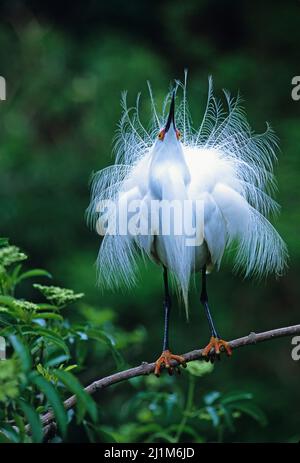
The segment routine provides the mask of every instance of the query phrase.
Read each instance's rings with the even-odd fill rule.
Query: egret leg
[[[164,311],[164,330],[163,347],[163,351],[169,350],[169,321],[171,305],[171,298],[169,293],[168,276],[168,271],[166,267],[164,266],[163,270],[164,290],[164,299],[163,303]]]
[[[212,362],[215,360],[215,357],[220,358],[220,352],[225,351],[229,357],[232,353],[231,348],[228,343],[220,338],[217,332],[211,315],[209,306],[208,302],[208,298],[206,282],[206,266],[204,266],[202,270],[202,288],[200,298],[201,303],[203,304],[210,329],[211,333],[210,343],[204,348],[202,355]]]
[[[160,376],[161,368],[165,366],[168,370],[169,374],[173,374],[174,368],[170,363],[172,360],[177,362],[177,364],[181,364],[185,367],[185,360],[183,356],[172,354],[169,348],[169,320],[171,305],[171,299],[169,291],[168,278],[168,272],[166,267],[164,266],[163,272],[164,288],[164,300],[163,304],[164,310],[164,326],[163,347],[162,354],[156,362],[155,370],[154,372],[156,376]],[[179,367],[175,366],[176,371],[180,372],[178,368]]]
[[[210,310],[208,303],[208,298],[206,280],[206,266],[204,266],[202,270],[202,288],[200,298],[201,303],[203,304],[210,329],[212,337],[219,338],[211,315]]]

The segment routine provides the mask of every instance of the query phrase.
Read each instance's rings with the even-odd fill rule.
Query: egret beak
[[[173,124],[174,130],[176,130],[175,121],[175,90],[173,90],[172,98],[170,108],[167,122],[165,128],[165,133],[167,133],[171,125],[172,122]]]

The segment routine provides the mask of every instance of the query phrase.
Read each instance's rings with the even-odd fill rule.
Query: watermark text
[[[154,235],[178,237],[184,237],[186,246],[199,246],[203,243],[204,237],[204,200],[133,200],[127,201],[126,197],[120,197],[117,201],[107,200],[99,201],[95,211],[99,214],[96,226],[97,233],[102,236],[106,235],[137,236],[147,236]]]
[[[6,81],[4,77],[2,76],[0,76],[0,101],[5,101],[6,99]]]

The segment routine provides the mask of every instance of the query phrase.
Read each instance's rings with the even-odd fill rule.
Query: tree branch
[[[88,394],[93,394],[99,390],[128,379],[143,375],[147,375],[153,372],[155,367],[155,362],[151,363],[143,362],[140,366],[122,371],[95,381],[86,387],[85,390]],[[256,334],[253,332],[247,336],[233,340],[229,342],[230,346],[234,350],[238,348],[281,337],[292,336],[300,334],[300,324],[297,325],[276,329]],[[202,349],[198,350],[194,350],[183,355],[186,362],[188,362],[199,359],[203,359],[202,354]],[[53,412],[49,411],[41,417],[42,424],[46,429],[55,419]],[[66,410],[73,408],[77,401],[76,395],[74,395],[65,400],[64,405]],[[172,367],[177,365],[177,361],[172,361],[171,363]],[[30,426],[27,425],[26,430],[30,432]]]

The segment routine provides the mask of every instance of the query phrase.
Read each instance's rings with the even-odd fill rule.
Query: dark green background
[[[210,301],[219,331],[227,339],[299,322],[299,269],[300,263],[299,222],[299,125],[300,103],[291,99],[291,78],[299,73],[299,28],[300,2],[177,0],[163,1],[94,1],[79,2],[2,1],[0,5],[0,74],[7,79],[7,102],[0,102],[0,180],[1,234],[29,252],[32,265],[49,269],[56,277],[55,282],[86,293],[87,300],[101,309],[112,308],[118,323],[128,331],[141,330],[144,334],[134,348],[124,354],[131,365],[155,359],[160,354],[162,333],[162,285],[160,269],[153,264],[143,268],[138,288],[126,293],[100,293],[95,284],[95,263],[99,242],[98,237],[86,227],[84,213],[89,201],[88,181],[91,173],[113,162],[111,155],[112,140],[120,114],[120,93],[127,88],[131,103],[139,91],[147,98],[146,80],[150,80],[159,104],[174,78],[182,78],[185,66],[189,69],[189,99],[194,120],[199,122],[204,109],[208,75],[212,74],[217,94],[223,88],[242,93],[249,120],[255,130],[263,132],[265,120],[270,121],[280,140],[279,164],[275,167],[280,189],[277,196],[283,211],[274,223],[288,244],[290,256],[289,271],[278,281],[272,278],[262,282],[244,281],[232,275],[229,264],[209,278]],[[240,441],[278,441],[299,440],[300,421],[298,412],[300,363],[292,361],[290,339],[286,338],[235,352],[231,360],[223,359],[211,375],[203,377],[200,392],[215,389],[223,392],[240,389],[254,393],[257,402],[267,414],[270,423],[264,428],[242,422],[234,439]],[[171,332],[172,348],[178,353],[201,347],[207,342],[209,331],[195,290],[191,294],[190,323],[186,322],[183,309],[174,304]],[[110,425],[118,424],[118,406],[130,396],[125,386],[105,393],[105,415]],[[107,366],[91,362],[90,371],[82,378],[84,382],[112,371]]]

